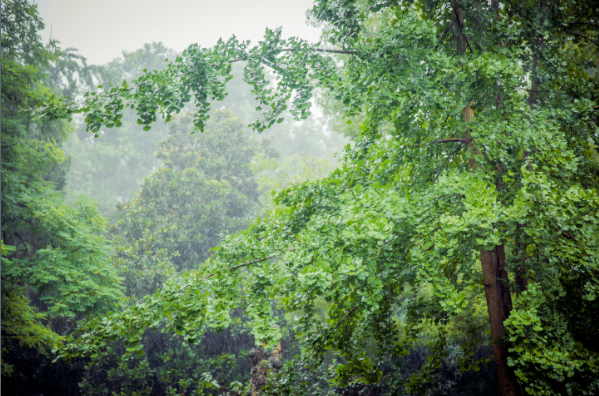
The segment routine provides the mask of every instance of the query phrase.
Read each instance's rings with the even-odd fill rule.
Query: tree
[[[94,204],[85,198],[70,206],[64,203],[62,191],[67,165],[64,153],[59,147],[71,130],[64,121],[35,120],[27,110],[40,101],[55,97],[56,93],[50,89],[47,71],[51,64],[64,55],[53,44],[46,48],[41,42],[37,32],[43,27],[35,5],[25,1],[7,1],[2,3],[2,346],[2,376],[10,376],[14,369],[14,361],[25,355],[21,351],[29,349],[39,352],[41,358],[63,342],[63,337],[82,317],[109,311],[122,303],[120,280],[110,260],[105,232],[106,223]],[[12,378],[17,382],[27,383],[27,378],[18,378],[22,373]],[[11,379],[5,378],[5,385]]]
[[[132,297],[140,298],[155,291],[167,276],[186,270],[194,270],[210,256],[209,251],[220,243],[222,234],[236,233],[245,228],[258,213],[258,187],[250,166],[252,160],[258,153],[269,158],[274,154],[261,142],[244,132],[243,124],[228,111],[215,111],[207,125],[207,133],[192,136],[191,114],[180,117],[171,124],[168,138],[159,143],[157,156],[165,164],[145,180],[137,197],[119,206],[115,222],[110,229],[115,245],[115,258],[120,274],[125,277],[125,286]]]
[[[289,188],[275,197],[283,206],[240,233],[227,238],[198,272],[170,279],[160,291],[124,312],[89,323],[87,333],[62,351],[65,357],[98,352],[105,338],[123,338],[134,348],[140,348],[138,333],[164,317],[191,344],[205,328],[222,329],[231,323],[230,309],[243,305],[252,320],[255,339],[273,346],[280,337],[270,300],[298,317],[296,332],[304,341],[304,356],[287,365],[267,386],[265,392],[304,394],[312,391],[298,367],[320,364],[324,350],[336,350],[344,360],[334,368],[333,383],[346,384],[357,378],[366,383],[423,393],[447,345],[446,331],[485,297],[501,395],[596,394],[597,378],[599,216],[597,144],[597,55],[594,29],[599,11],[596,3],[562,0],[537,2],[319,1],[315,3],[311,16],[330,27],[325,49],[297,39],[281,40],[279,31],[266,30],[265,39],[254,47],[233,38],[207,50],[193,44],[162,72],[149,72],[134,81],[85,98],[83,103],[46,102],[37,110],[52,119],[83,111],[90,131],[118,124],[123,106],[134,106],[141,124],[149,128],[159,111],[168,120],[192,99],[196,107],[195,126],[203,131],[208,116],[209,99],[222,100],[233,61],[246,61],[245,75],[264,114],[250,126],[261,132],[278,122],[290,99],[290,113],[299,120],[308,116],[313,86],[329,91],[342,104],[345,117],[365,116],[360,136],[346,151],[342,167],[324,179]],[[384,363],[395,366],[422,329],[420,323],[441,323],[429,362],[405,385],[380,369]],[[400,297],[407,286],[430,290],[431,299],[410,298],[402,306],[408,327],[399,329],[396,318]],[[315,319],[315,299],[325,298],[329,314],[325,325]],[[269,89],[264,78],[264,64],[280,76],[276,88]]]

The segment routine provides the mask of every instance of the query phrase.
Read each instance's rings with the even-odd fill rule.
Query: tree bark
[[[498,245],[492,250],[482,250],[480,255],[481,259],[482,271],[491,329],[491,334],[494,341],[493,345],[498,377],[499,387],[501,396],[519,396],[523,395],[522,389],[518,383],[514,372],[507,364],[509,344],[506,340],[502,338],[504,334],[504,322],[509,315],[512,308],[512,303],[508,275],[505,269],[505,256],[504,245]]]

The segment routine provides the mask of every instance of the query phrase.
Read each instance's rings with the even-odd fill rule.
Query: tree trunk
[[[512,308],[512,303],[508,275],[505,269],[505,254],[503,245],[498,245],[492,250],[481,250],[481,257],[482,271],[491,329],[491,334],[494,341],[494,353],[497,366],[497,370],[500,392],[502,396],[521,396],[523,393],[514,373],[507,363],[509,343],[502,338],[504,331],[504,322],[509,315]]]
[[[501,396],[520,396],[524,394],[521,387],[518,383],[514,372],[507,363],[509,344],[502,339],[504,331],[504,322],[512,309],[512,304],[508,274],[505,268],[505,254],[504,245],[498,245],[492,250],[480,250],[481,262],[492,337],[494,341],[494,353],[497,367],[499,388]],[[462,8],[458,5],[454,8],[455,14],[454,29],[460,30],[457,36],[457,49],[459,54],[464,54],[467,43],[465,33],[461,31],[464,25]],[[471,108],[472,102],[463,108],[463,118],[466,123],[474,119],[474,112]],[[468,146],[469,150],[477,150],[467,130],[466,135],[470,142]],[[477,162],[474,157],[471,161],[471,168],[474,172],[478,167]]]
[[[283,366],[280,360],[281,344],[279,343],[273,351],[269,351],[262,347],[252,349],[249,353],[250,359],[252,366],[251,370],[250,389],[251,395],[258,395],[263,386],[266,384],[269,372],[276,373]]]

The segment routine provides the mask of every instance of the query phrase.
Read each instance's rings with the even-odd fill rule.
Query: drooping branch
[[[135,85],[129,86],[124,81],[122,86],[110,87],[98,94],[94,93],[81,101],[67,102],[63,104],[61,99],[38,104],[37,109],[28,109],[36,113],[48,115],[54,118],[67,118],[72,114],[84,112],[92,117],[86,120],[92,132],[97,132],[103,123],[108,127],[119,126],[123,108],[126,107],[122,100],[128,101],[127,106],[131,105],[139,108],[137,101],[141,101],[143,115],[138,122],[148,127],[156,118],[151,114],[156,112],[159,107],[167,107],[160,110],[167,116],[167,122],[173,113],[179,111],[183,103],[187,102],[194,92],[189,92],[179,97],[165,90],[163,82],[156,85],[158,80],[165,78],[171,80],[170,85],[179,83],[184,88],[188,90],[193,89],[199,92],[200,102],[205,106],[207,93],[213,88],[209,85],[214,81],[206,81],[193,77],[188,81],[185,77],[216,68],[222,73],[222,67],[237,62],[248,61],[273,67],[269,59],[285,52],[296,53],[304,52],[354,55],[358,52],[354,50],[307,47],[303,48],[274,48],[264,53],[260,51],[256,54],[249,52],[244,48],[229,52],[230,56],[239,56],[232,59],[220,59],[199,66],[191,58],[192,64],[173,65],[166,74],[155,76],[148,74],[134,81]],[[201,109],[196,126],[202,130],[207,106]],[[145,102],[150,98],[155,102],[149,106]],[[158,95],[158,99],[154,100],[154,95]],[[217,95],[222,93],[218,90]]]
[[[569,31],[566,31],[566,33],[583,38],[583,39],[587,40],[592,43],[599,47],[599,42],[595,41],[592,39],[588,37],[581,34]]]
[[[314,50],[317,52],[329,53],[344,54],[354,55],[356,52],[352,50],[344,50],[324,49],[318,48]],[[144,82],[129,88],[121,88],[120,92],[125,92],[133,90],[139,88],[143,86],[150,85],[148,82]],[[247,61],[250,57],[239,58],[230,60],[226,63],[230,64],[242,61]],[[279,50],[282,52],[297,52],[298,50],[294,48],[284,48]],[[193,73],[194,70],[188,72],[179,74],[174,76],[174,78],[179,78]],[[119,91],[108,95],[105,97],[108,98],[118,95]],[[213,67],[218,66],[215,64],[210,65]],[[30,111],[34,109],[29,109]]]

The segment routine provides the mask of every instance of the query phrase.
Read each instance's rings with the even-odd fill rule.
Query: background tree
[[[179,118],[170,125],[168,138],[160,143],[157,156],[164,164],[144,181],[141,190],[136,198],[118,207],[116,221],[110,230],[115,242],[115,257],[119,271],[125,278],[128,292],[133,297],[140,298],[155,291],[169,275],[186,270],[194,270],[210,256],[210,249],[219,244],[222,234],[235,233],[246,227],[259,210],[258,187],[250,166],[253,159],[258,153],[270,157],[274,154],[265,144],[244,132],[243,124],[228,111],[215,111],[207,125],[207,133],[192,135],[193,129],[190,114]],[[135,284],[145,279],[152,284]]]
[[[125,112],[120,130],[104,128],[100,133],[103,139],[95,139],[87,134],[82,119],[77,120],[76,132],[64,143],[64,149],[71,162],[67,178],[66,197],[68,201],[73,202],[82,194],[95,199],[103,213],[111,218],[115,216],[117,204],[123,203],[136,195],[145,176],[149,176],[162,163],[156,156],[157,144],[167,136],[166,124],[159,121],[151,131],[145,131],[137,124],[134,112],[129,110]],[[118,84],[124,79],[137,78],[143,73],[143,69],[164,69],[165,59],[174,58],[177,54],[172,50],[167,48],[161,43],[152,43],[132,52],[124,51],[121,57],[101,66],[89,66],[94,72],[92,87],[97,90],[97,86],[107,86],[111,84]],[[79,93],[87,86],[79,84],[75,89]]]
[[[170,125],[168,138],[160,143],[157,155],[164,165],[146,178],[137,197],[118,207],[115,221],[110,230],[114,244],[114,259],[128,296],[134,301],[152,293],[170,276],[185,270],[196,270],[209,256],[210,250],[220,242],[223,234],[237,232],[247,226],[260,210],[258,184],[250,166],[257,154],[269,159],[275,153],[267,147],[268,140],[258,140],[245,132],[243,124],[228,111],[213,111],[204,134],[193,134],[190,114],[179,117]],[[146,332],[143,337],[146,348],[144,355],[119,359],[126,350],[122,343],[113,343],[89,365],[80,386],[85,395],[131,394],[135,392],[161,394],[213,392],[218,393],[238,387],[249,379],[250,370],[248,353],[255,342],[248,330],[247,319],[239,310],[234,326],[221,333],[206,333],[196,346],[188,346],[174,331]]]

